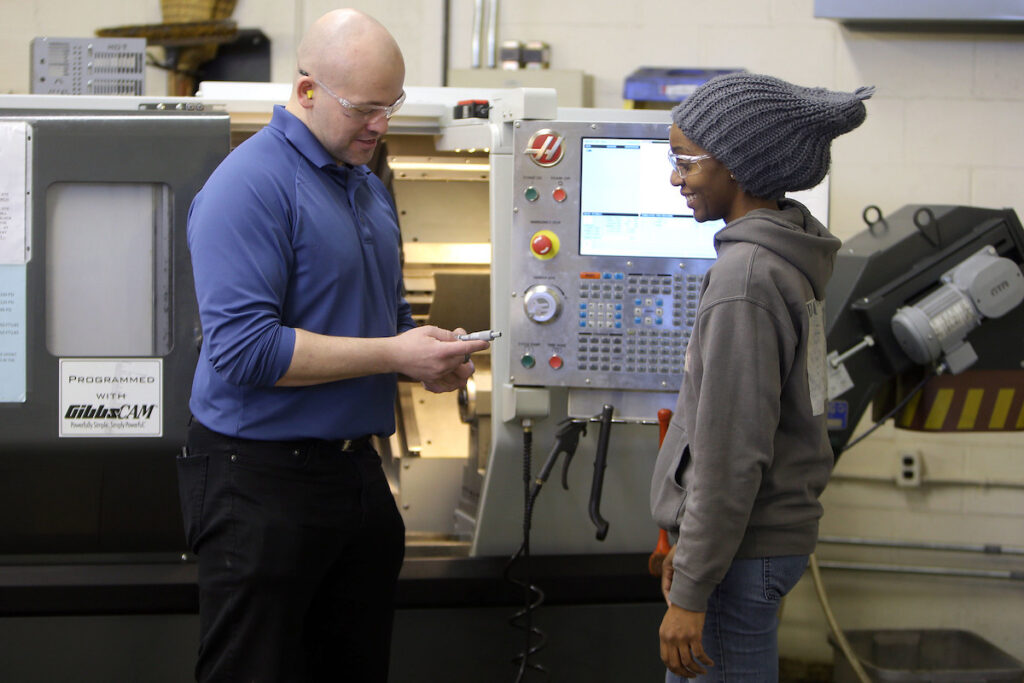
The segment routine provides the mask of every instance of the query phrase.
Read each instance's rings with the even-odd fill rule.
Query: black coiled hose
[[[525,645],[523,651],[513,658],[513,664],[518,663],[518,670],[514,680],[518,683],[522,680],[527,671],[536,671],[542,673],[547,680],[549,672],[543,665],[530,661],[530,657],[543,649],[546,644],[546,635],[532,624],[532,613],[544,603],[544,592],[530,582],[530,557],[529,538],[533,505],[540,487],[531,487],[532,430],[529,424],[523,424],[523,474],[524,496],[523,541],[505,566],[504,575],[505,580],[522,588],[524,592],[524,607],[513,615],[509,621],[515,627],[523,630],[525,635]],[[523,579],[516,579],[511,576],[511,569],[521,561],[523,570]]]

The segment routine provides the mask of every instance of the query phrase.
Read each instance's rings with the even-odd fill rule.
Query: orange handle
[[[663,529],[659,529],[658,541],[654,550],[649,558],[649,572],[652,576],[661,577],[661,566],[662,562],[669,552],[671,548],[668,537],[667,531]],[[673,412],[668,409],[661,409],[658,411],[659,431],[659,449],[665,437]]]
[[[662,444],[664,439],[673,414],[671,410],[662,408],[657,413],[659,424],[659,449]]]

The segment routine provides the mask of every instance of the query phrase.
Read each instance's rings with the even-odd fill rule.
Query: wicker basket
[[[234,10],[237,0],[160,0],[163,22],[168,23],[176,23],[226,19],[230,17]]]
[[[216,56],[218,45],[232,41],[237,35],[237,24],[229,19],[235,8],[237,0],[160,0],[163,24],[110,27],[96,30],[96,36],[113,37],[142,37],[147,40],[147,44],[173,48],[173,69],[169,75],[169,94],[173,96],[190,96],[195,92],[194,73],[198,67]]]
[[[146,38],[148,46],[158,45],[168,47],[189,48],[198,46],[202,47],[233,41],[237,35],[237,22],[225,20],[215,21],[210,20],[146,25],[111,27],[95,30],[96,35],[102,37],[137,37]]]

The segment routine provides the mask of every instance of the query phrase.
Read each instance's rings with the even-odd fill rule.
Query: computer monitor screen
[[[712,236],[725,225],[721,220],[698,223],[677,188],[669,184],[670,168],[667,158],[669,143],[666,139],[622,138],[582,138],[582,153],[579,244],[581,255],[604,256],[688,258],[716,258]]]

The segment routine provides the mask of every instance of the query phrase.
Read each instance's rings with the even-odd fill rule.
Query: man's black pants
[[[215,433],[193,420],[189,432],[187,449],[178,459],[179,484],[187,541],[197,557],[200,604],[200,643],[196,675],[198,681],[231,681],[314,682],[331,681],[384,682],[387,678],[395,586],[404,555],[404,526],[377,455],[368,441],[347,452],[339,444],[320,441],[268,442],[237,439]]]

